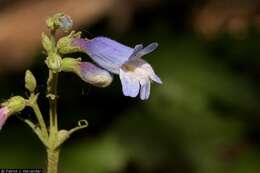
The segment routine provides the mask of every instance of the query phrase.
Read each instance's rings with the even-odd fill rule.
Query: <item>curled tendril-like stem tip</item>
[[[78,122],[78,126],[70,130],[69,129],[69,133],[70,135],[77,131],[85,128],[88,127],[88,123],[87,120],[79,120]]]
[[[78,126],[81,127],[87,127],[88,125],[88,121],[86,120],[79,120],[78,122]]]
[[[60,130],[58,136],[59,134],[59,140],[56,146],[56,148],[59,148],[72,134],[77,131],[85,128],[89,125],[88,124],[87,120],[79,120],[78,122],[78,126],[68,131],[66,130]]]

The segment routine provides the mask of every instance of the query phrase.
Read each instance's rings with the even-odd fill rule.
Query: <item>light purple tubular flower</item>
[[[161,84],[163,83],[158,76],[154,72],[152,67],[146,61],[142,59],[142,56],[152,52],[158,47],[158,43],[152,43],[145,47],[141,44],[136,45],[135,48],[128,47],[120,43],[105,37],[97,37],[91,40],[79,39],[74,40],[74,44],[80,47],[99,65],[112,73],[119,74],[122,85],[124,96],[136,97],[140,93],[140,98],[143,100],[147,100],[150,95],[150,85],[151,81]]]
[[[108,72],[106,70],[102,69],[91,63],[87,62],[81,62],[79,66],[80,66],[80,70],[79,75],[82,79],[83,80],[88,83],[92,84],[96,86],[102,87],[106,87],[106,86],[110,85],[113,79],[112,75]]]
[[[7,107],[4,107],[0,108],[0,130],[1,130],[6,121],[8,117],[8,111]]]

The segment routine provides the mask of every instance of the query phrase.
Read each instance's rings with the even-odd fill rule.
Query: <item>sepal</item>
[[[49,69],[50,69],[55,73],[60,72],[61,65],[62,61],[62,58],[56,53],[50,53],[45,62],[47,65]]]
[[[42,33],[42,45],[46,52],[49,53],[53,51],[53,49],[51,41],[49,37],[44,33]]]
[[[81,32],[78,32],[72,31],[70,34],[59,39],[57,43],[57,46],[59,53],[64,54],[79,52],[81,52],[82,51],[80,47],[75,45],[76,44],[73,44],[75,39],[77,39],[81,37]]]
[[[2,103],[2,107],[6,107],[8,110],[8,115],[22,111],[25,107],[26,106],[26,102],[24,98],[20,96],[15,96],[13,97],[12,97],[6,101],[7,102]]]

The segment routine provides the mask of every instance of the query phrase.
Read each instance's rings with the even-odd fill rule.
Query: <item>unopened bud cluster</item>
[[[105,70],[89,62],[82,62],[80,58],[75,59],[75,58],[68,57],[65,55],[77,52],[82,52],[81,47],[74,44],[74,41],[81,38],[81,32],[72,31],[67,35],[62,37],[55,43],[49,36],[44,33],[42,35],[42,43],[43,47],[48,55],[45,61],[49,69],[56,73],[63,71],[64,72],[70,72],[74,73],[80,77],[84,81],[95,86],[100,87],[105,87],[109,85],[112,81],[112,75]],[[72,27],[72,21],[69,16],[67,16],[61,13],[59,13],[51,17],[47,21],[47,25],[50,30],[54,32],[58,29],[68,32]]]

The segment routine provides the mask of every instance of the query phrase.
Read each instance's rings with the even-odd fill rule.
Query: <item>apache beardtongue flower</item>
[[[144,100],[148,99],[150,95],[150,85],[151,81],[161,84],[163,84],[159,77],[155,74],[153,69],[149,63],[142,59],[142,55],[143,56],[152,52],[158,47],[158,43],[152,43],[147,46],[143,48],[143,45],[139,44],[132,48],[124,45],[120,43],[105,37],[97,37],[91,40],[79,39],[74,39],[74,45],[78,46],[86,53],[99,65],[112,73],[119,74],[122,85],[124,96],[136,97],[140,93],[140,99]]]
[[[100,68],[93,64],[89,62],[81,62],[80,59],[68,58],[64,58],[62,62],[61,67],[62,71],[67,72],[73,72],[75,73],[84,81],[98,87],[106,87],[112,83],[113,78],[111,74],[105,70]]]

